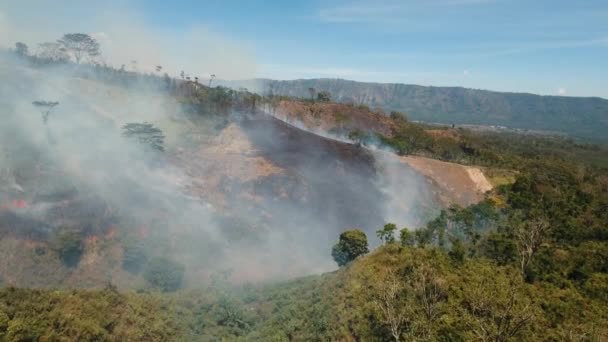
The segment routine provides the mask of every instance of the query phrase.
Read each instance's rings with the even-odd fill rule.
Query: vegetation
[[[367,238],[364,232],[357,229],[349,230],[342,233],[339,238],[339,242],[333,246],[332,252],[332,256],[339,266],[343,266],[354,260],[359,256],[368,253],[368,243]]]
[[[140,143],[149,147],[154,150],[162,152],[164,151],[164,141],[165,137],[164,133],[160,129],[149,123],[145,122],[143,123],[128,123],[123,126],[123,136],[137,140]]]
[[[395,242],[395,231],[397,230],[397,226],[396,225],[392,223],[388,223],[381,229],[376,232],[378,237],[382,242],[386,244]]]
[[[140,341],[157,341],[176,340],[180,335],[176,325],[169,313],[161,309],[161,301],[153,295],[120,294],[111,288],[100,291],[46,291],[10,288],[0,289],[0,341],[57,341],[61,340],[80,341],[103,341],[107,340]]]
[[[145,269],[143,275],[144,279],[150,283],[153,286],[163,291],[168,292],[174,291],[181,288],[185,269],[184,266],[176,262],[166,258],[155,258],[150,260]]]
[[[87,34],[79,33],[70,33],[64,35],[58,42],[61,48],[79,65],[84,58],[91,60],[100,55],[100,45],[96,40]]]

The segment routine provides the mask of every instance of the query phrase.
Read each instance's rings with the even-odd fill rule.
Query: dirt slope
[[[438,197],[445,206],[456,204],[462,206],[467,206],[481,201],[484,197],[484,193],[492,189],[492,186],[483,173],[481,169],[473,167],[416,156],[405,156],[400,159],[417,171],[422,174],[432,183],[436,185],[435,192]]]

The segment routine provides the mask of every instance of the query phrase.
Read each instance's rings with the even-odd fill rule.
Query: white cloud
[[[557,89],[557,94],[561,96],[563,96],[567,94],[567,89],[566,89],[562,87],[561,87]]]

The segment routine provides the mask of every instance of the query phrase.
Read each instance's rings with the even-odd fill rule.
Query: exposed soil
[[[479,168],[473,167],[416,156],[403,156],[402,160],[417,171],[427,177],[430,181],[436,185],[436,194],[443,204],[447,206],[454,204],[462,206],[467,206],[481,201],[484,197],[485,192],[491,190],[492,186]]]

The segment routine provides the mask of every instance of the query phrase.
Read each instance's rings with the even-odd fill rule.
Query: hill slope
[[[510,93],[454,87],[440,87],[398,84],[367,83],[338,79],[313,79],[286,81],[260,79],[238,83],[240,85],[266,93],[270,91],[276,94],[309,98],[309,88],[313,88],[317,91],[329,91],[335,101],[348,102],[382,108],[389,111],[393,110],[406,112],[411,119],[432,122],[463,124],[498,125],[523,129],[557,131],[580,137],[599,139],[606,139],[605,131],[608,127],[608,100],[600,98],[592,98],[553,96],[544,96],[522,93]]]

